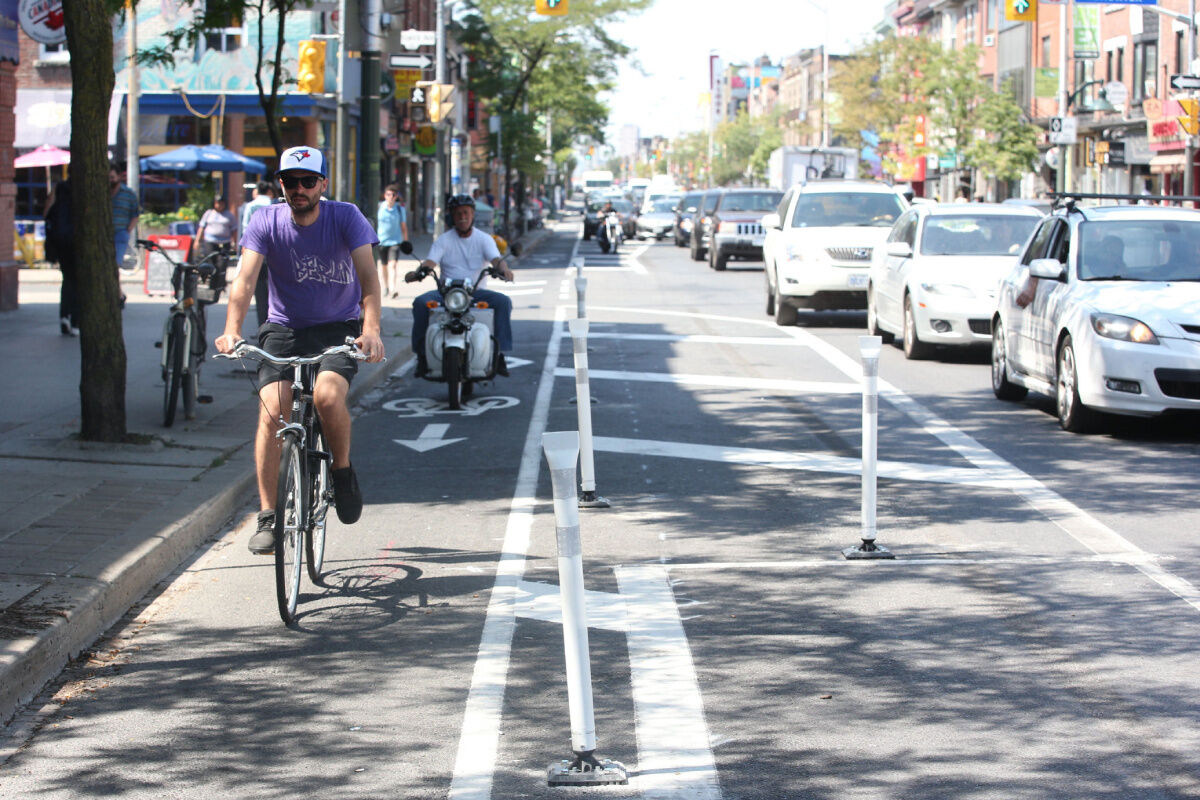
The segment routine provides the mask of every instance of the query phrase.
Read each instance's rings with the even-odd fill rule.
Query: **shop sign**
[[[65,24],[62,0],[21,0],[18,13],[19,21],[22,29],[31,38],[44,45],[60,44],[66,40]]]
[[[1147,116],[1147,133],[1150,150],[1155,152],[1179,150],[1185,146],[1186,134],[1177,118],[1183,114],[1182,109],[1176,101],[1171,100],[1164,102],[1156,99],[1148,98],[1143,103],[1143,109]]]

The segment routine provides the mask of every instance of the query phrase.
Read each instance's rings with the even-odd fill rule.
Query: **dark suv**
[[[708,250],[710,235],[709,227],[710,215],[717,205],[718,200],[725,190],[720,188],[707,190],[703,195],[696,210],[693,215],[693,222],[690,240],[690,257],[695,261],[703,261]]]
[[[703,194],[702,192],[688,192],[680,200],[675,209],[674,243],[678,247],[686,247],[690,238],[694,215]]]
[[[763,188],[753,189],[729,189],[720,194],[713,209],[708,215],[709,242],[708,257],[710,268],[719,271],[725,270],[729,258],[762,261],[765,231],[761,223],[762,217],[776,210],[783,195],[782,191]]]

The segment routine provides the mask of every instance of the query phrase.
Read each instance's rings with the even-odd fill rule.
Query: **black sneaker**
[[[495,370],[497,375],[508,377],[509,373],[504,355],[501,353],[497,353]]]
[[[265,510],[258,513],[256,531],[249,540],[248,547],[251,553],[261,555],[268,555],[273,554],[275,547],[275,521],[276,515],[274,510]]]
[[[415,369],[414,376],[418,378],[424,378],[428,373],[428,366],[425,357],[422,355],[418,355],[417,360],[417,364]]]
[[[334,493],[334,501],[338,519],[344,524],[352,524],[358,521],[361,515],[363,503],[362,496],[352,465],[346,468],[331,470],[331,476]]]

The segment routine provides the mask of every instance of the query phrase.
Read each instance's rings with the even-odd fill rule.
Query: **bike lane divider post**
[[[611,504],[607,499],[597,494],[594,461],[594,454],[591,417],[591,402],[587,347],[587,334],[589,326],[586,318],[567,321],[572,340],[575,370],[577,415],[578,421],[580,476],[581,493],[579,499],[579,508],[608,508]]]
[[[545,432],[542,437],[543,450],[549,466],[553,490],[564,645],[567,676],[568,701],[573,759],[565,759],[552,763],[547,770],[548,784],[552,786],[580,786],[628,783],[628,771],[621,762],[596,757],[596,738],[582,560],[582,549],[576,488],[575,468],[580,450],[580,439],[577,432]]]
[[[862,363],[863,386],[862,393],[862,419],[861,520],[861,543],[843,550],[844,557],[848,559],[890,559],[895,557],[887,548],[876,544],[877,479],[878,393],[879,359],[883,340],[878,336],[859,336],[859,346]]]
[[[575,281],[577,304],[577,319],[586,319],[586,295],[587,279],[578,276]]]

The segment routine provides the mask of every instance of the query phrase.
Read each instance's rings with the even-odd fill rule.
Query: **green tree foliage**
[[[776,113],[751,117],[743,111],[735,119],[719,124],[714,134],[715,153],[713,161],[712,184],[725,185],[738,182],[752,183],[765,181],[768,158],[771,152],[782,145],[782,131],[779,126],[780,115]]]
[[[73,232],[78,292],[81,299],[81,379],[81,439],[94,441],[119,442],[126,438],[125,386],[126,360],[119,303],[120,289],[115,267],[114,232],[108,183],[109,167],[107,149],[108,113],[115,81],[112,27],[108,23],[121,6],[109,0],[72,0],[63,4],[73,90],[71,105],[72,130],[70,140]]]

